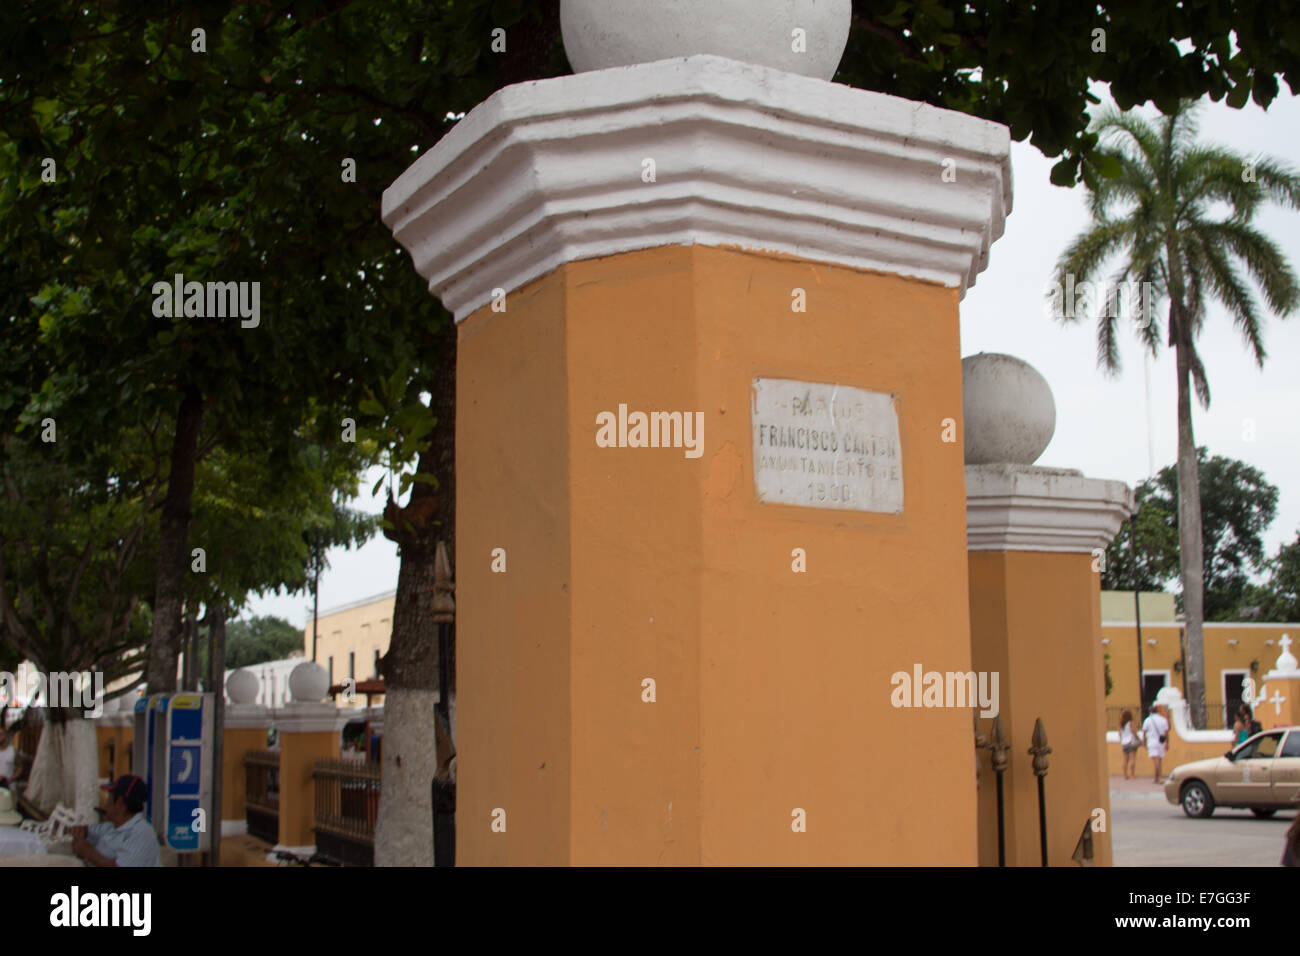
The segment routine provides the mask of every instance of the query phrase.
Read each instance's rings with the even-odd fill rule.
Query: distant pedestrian
[[[1158,701],[1152,705],[1150,712],[1142,727],[1143,744],[1154,764],[1154,783],[1162,784],[1162,760],[1166,756],[1169,731],[1169,720],[1160,713],[1164,705]]]
[[[1253,719],[1250,709],[1244,703],[1238,706],[1233,727],[1235,733],[1234,746],[1239,745],[1251,736],[1251,727]]]
[[[1137,777],[1136,766],[1136,752],[1139,747],[1139,739],[1133,724],[1132,711],[1125,709],[1120,716],[1120,741],[1122,749],[1123,769],[1124,779],[1133,779]]]

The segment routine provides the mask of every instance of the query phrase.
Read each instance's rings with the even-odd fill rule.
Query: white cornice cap
[[[272,724],[272,716],[270,710],[264,706],[252,703],[248,704],[231,703],[227,705],[224,711],[224,725],[226,729],[266,729]]]
[[[504,88],[476,108],[384,192],[382,218],[412,257],[417,270],[458,321],[490,301],[496,288],[510,292],[568,262],[660,246],[697,244],[750,249],[933,281],[964,292],[987,265],[989,247],[1004,231],[1012,193],[1008,129],[1000,124],[890,96],[706,54],[519,84]],[[654,159],[655,182],[642,181],[646,159]]]
[[[966,465],[967,523],[967,551],[1090,552],[1106,548],[1133,507],[1132,491],[1123,482],[1086,478],[1079,471],[1010,464]]]
[[[283,734],[326,732],[335,732],[341,730],[350,716],[332,704],[321,702],[294,702],[287,705],[276,714],[274,723],[278,731]]]

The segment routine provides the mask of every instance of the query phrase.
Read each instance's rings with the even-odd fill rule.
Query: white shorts
[[[1153,746],[1149,744],[1147,748],[1148,754],[1151,758],[1163,758],[1166,754],[1166,749],[1165,745],[1156,742]]]

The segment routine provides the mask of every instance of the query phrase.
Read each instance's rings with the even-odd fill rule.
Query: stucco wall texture
[[[1092,554],[1013,552],[973,552],[970,556],[971,635],[975,669],[1000,672],[1002,724],[1010,745],[1004,783],[1007,866],[1036,866],[1041,860],[1037,783],[1029,753],[1036,719],[1042,718],[1051,752],[1045,783],[1049,865],[1071,865],[1076,843],[1098,807],[1104,812],[1105,829],[1093,832],[1093,865],[1111,866],[1110,813],[1104,730],[1102,654],[1097,635],[1100,627],[1099,575],[1091,570]],[[981,865],[996,865],[996,781],[987,752],[980,757],[984,770],[979,796]],[[993,722],[984,719],[980,729],[991,736]]]
[[[664,247],[571,263],[509,295],[504,314],[485,307],[460,324],[458,395],[457,603],[460,716],[457,862],[468,864],[974,864],[977,860],[971,717],[967,708],[894,708],[890,678],[896,671],[971,669],[957,291],[934,284],[729,249]],[[749,403],[752,381],[760,376],[849,385],[897,396],[905,510],[893,515],[758,503],[755,495]],[[680,448],[601,448],[595,441],[597,413],[630,409],[704,412],[703,456],[689,459]],[[791,311],[794,288],[807,291],[807,313]],[[791,571],[794,548],[806,551],[807,573]],[[506,549],[506,573],[490,570],[495,548]],[[942,441],[944,418],[958,423],[955,442]],[[655,680],[656,702],[643,701],[643,679]],[[795,809],[806,814],[806,833],[791,829]]]

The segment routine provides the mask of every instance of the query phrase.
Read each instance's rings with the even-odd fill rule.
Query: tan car
[[[1180,804],[1189,817],[1209,818],[1217,807],[1250,809],[1259,817],[1270,817],[1279,809],[1293,807],[1300,796],[1300,727],[1275,729],[1256,734],[1219,757],[1192,762],[1176,767],[1165,782],[1165,794],[1171,804]]]

